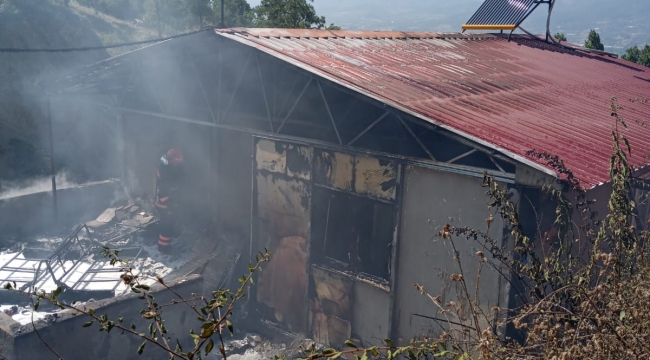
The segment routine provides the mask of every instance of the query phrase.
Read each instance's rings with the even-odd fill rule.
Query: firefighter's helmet
[[[175,148],[170,148],[172,149],[169,149],[166,155],[166,157],[170,164],[175,165],[182,164],[184,160],[184,159],[183,155],[181,151]]]

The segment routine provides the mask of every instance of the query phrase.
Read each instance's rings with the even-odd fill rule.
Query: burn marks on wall
[[[310,294],[310,319],[313,339],[322,344],[337,346],[349,339],[362,339],[364,345],[377,344],[388,335],[388,327],[389,289],[361,276],[313,264],[311,268],[312,290]]]
[[[259,275],[256,298],[258,302],[264,304],[270,309],[272,318],[276,321],[285,324],[291,331],[304,332],[306,324],[306,311],[299,311],[306,308],[307,270],[310,207],[310,189],[312,148],[263,139],[256,139],[255,148],[255,200],[256,204],[254,222],[259,249],[268,248],[273,255],[267,269]]]
[[[391,246],[394,240],[397,214],[397,193],[399,166],[396,162],[256,137],[254,163],[254,200],[253,217],[255,249],[268,248],[273,255],[267,269],[259,275],[256,299],[264,316],[285,326],[288,330],[312,335],[323,343],[341,343],[354,334],[353,307],[363,305],[354,301],[357,283],[377,287],[388,302]],[[386,327],[383,321],[376,330],[362,329],[359,333],[385,331]]]
[[[396,197],[397,173],[397,163],[370,157],[356,156],[330,151],[316,149],[314,153],[315,163],[314,172],[315,184],[324,186],[389,201],[394,201]]]
[[[316,341],[323,344],[342,344],[352,337],[352,323],[351,325],[354,288],[354,282],[349,276],[320,267],[313,266],[311,270],[314,288],[313,294],[310,298],[311,327],[315,342]]]

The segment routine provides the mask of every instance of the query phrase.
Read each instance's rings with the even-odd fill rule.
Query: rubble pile
[[[95,219],[76,226],[68,237],[38,237],[17,243],[0,251],[0,277],[4,283],[13,282],[26,289],[34,285],[46,291],[53,291],[59,283],[65,284],[65,293],[76,300],[85,301],[92,297],[99,299],[124,294],[130,290],[120,280],[120,265],[112,265],[102,254],[102,246],[125,250],[119,256],[131,259],[130,263],[135,273],[139,275],[144,284],[156,283],[156,277],[166,277],[177,269],[183,268],[196,254],[193,248],[201,234],[197,231],[185,228],[176,240],[177,252],[171,256],[163,256],[158,253],[154,226],[157,222],[156,217],[131,201],[124,205],[106,209]],[[33,317],[34,321],[44,319],[56,313],[55,309],[41,309],[34,313],[28,299],[18,299],[9,292],[0,292],[0,310],[22,324],[30,323]],[[48,271],[45,265],[38,265],[47,261],[53,269],[53,273]],[[35,266],[41,266],[42,270],[35,273]]]
[[[310,347],[314,343],[310,340],[295,340],[292,344],[279,343],[264,339],[260,336],[255,334],[246,334],[243,338],[225,341],[225,350],[230,360],[262,360],[273,359],[277,356],[285,356],[288,360],[297,357],[301,349]],[[221,358],[221,354],[214,354],[212,358]]]

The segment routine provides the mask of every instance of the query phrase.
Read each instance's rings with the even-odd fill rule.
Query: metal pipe
[[[56,174],[55,169],[54,154],[53,133],[53,129],[51,111],[51,97],[48,97],[47,102],[47,113],[49,132],[49,141],[50,163],[50,168],[52,189],[53,201],[53,217],[55,222],[58,218],[58,208],[57,199],[56,180],[55,176]]]

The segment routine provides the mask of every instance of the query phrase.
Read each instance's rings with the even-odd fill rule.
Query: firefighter
[[[171,148],[161,157],[159,166],[156,175],[155,200],[155,206],[157,210],[159,219],[159,226],[158,249],[161,254],[165,255],[170,254],[172,238],[175,230],[174,225],[174,213],[178,203],[178,194],[182,172],[181,166],[184,160],[182,152],[176,148]]]

